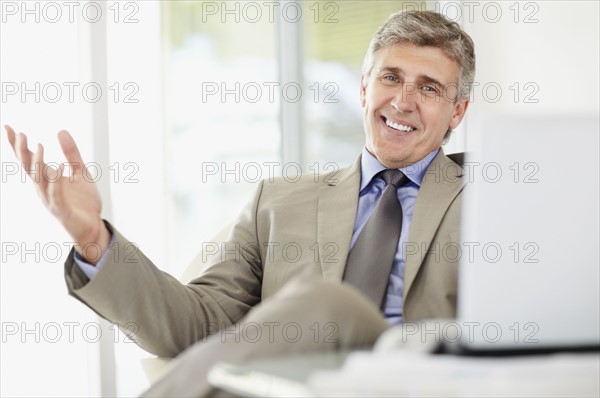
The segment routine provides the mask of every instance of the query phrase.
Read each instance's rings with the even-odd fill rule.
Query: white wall
[[[2,327],[0,396],[82,396],[98,394],[93,381],[97,376],[97,347],[96,336],[97,318],[82,305],[66,294],[63,273],[63,262],[70,249],[70,239],[57,222],[44,208],[9,147],[3,128],[0,139],[2,167],[1,199],[0,204],[2,259],[0,267],[0,317]],[[75,134],[85,161],[92,159],[92,140],[89,113],[90,104],[81,96],[81,86],[75,92],[73,102],[69,102],[65,82],[79,82],[83,85],[81,62],[81,44],[78,39],[78,20],[49,23],[42,18],[36,22],[35,15],[28,15],[23,23],[20,14],[12,16],[5,14],[6,2],[2,2],[2,9],[0,70],[3,96],[1,106],[0,121],[28,134],[30,148],[43,142],[47,161],[64,161],[55,134],[61,129],[66,129]],[[57,92],[48,91],[44,95],[43,86],[57,84],[64,89],[61,100],[53,102]],[[38,99],[35,93],[21,97],[22,88],[37,91]],[[20,91],[14,95],[8,95],[15,83]],[[70,382],[66,382],[65,375],[69,375]],[[19,170],[13,175],[13,166]]]
[[[479,132],[468,126],[476,126],[480,120],[491,114],[519,115],[556,116],[571,114],[580,115],[598,115],[600,86],[599,81],[600,72],[599,57],[600,40],[599,23],[600,3],[595,1],[547,1],[521,2],[472,2],[478,4],[469,15],[465,9],[463,16],[464,27],[474,40],[476,45],[477,67],[476,82],[480,85],[475,88],[466,123],[468,145],[477,142]],[[501,95],[496,99],[497,87],[501,88]],[[501,9],[501,16],[497,18],[496,9]],[[517,85],[520,90],[515,98]]]

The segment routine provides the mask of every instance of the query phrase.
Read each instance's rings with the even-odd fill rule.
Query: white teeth
[[[415,128],[412,128],[412,127],[400,124],[398,124],[386,118],[386,121],[385,121],[388,126],[400,131],[401,131],[409,132],[415,130]]]

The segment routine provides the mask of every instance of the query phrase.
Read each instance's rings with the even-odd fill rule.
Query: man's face
[[[373,54],[373,66],[369,75],[362,77],[360,97],[364,112],[364,124],[366,135],[366,147],[382,164],[389,168],[405,167],[422,159],[428,154],[441,146],[448,128],[455,128],[461,121],[468,105],[468,100],[455,101],[459,76],[459,67],[457,63],[446,56],[440,49],[432,47],[420,47],[407,43],[403,43],[388,47],[381,48]]]

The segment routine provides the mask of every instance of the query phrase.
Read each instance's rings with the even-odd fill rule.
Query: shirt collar
[[[362,192],[369,184],[375,175],[387,168],[383,165],[364,147],[362,152],[361,161],[361,182],[360,191]],[[422,181],[426,171],[434,157],[436,156],[440,149],[438,148],[430,153],[423,159],[409,166],[398,169],[401,171],[415,184],[420,187]]]

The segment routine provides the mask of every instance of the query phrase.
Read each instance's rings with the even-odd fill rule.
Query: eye
[[[386,74],[382,76],[379,79],[383,84],[390,85],[394,84],[399,82],[399,77],[393,74]]]
[[[423,85],[425,86],[421,86],[421,90],[427,93],[438,93],[438,91],[437,87],[430,85]]]

